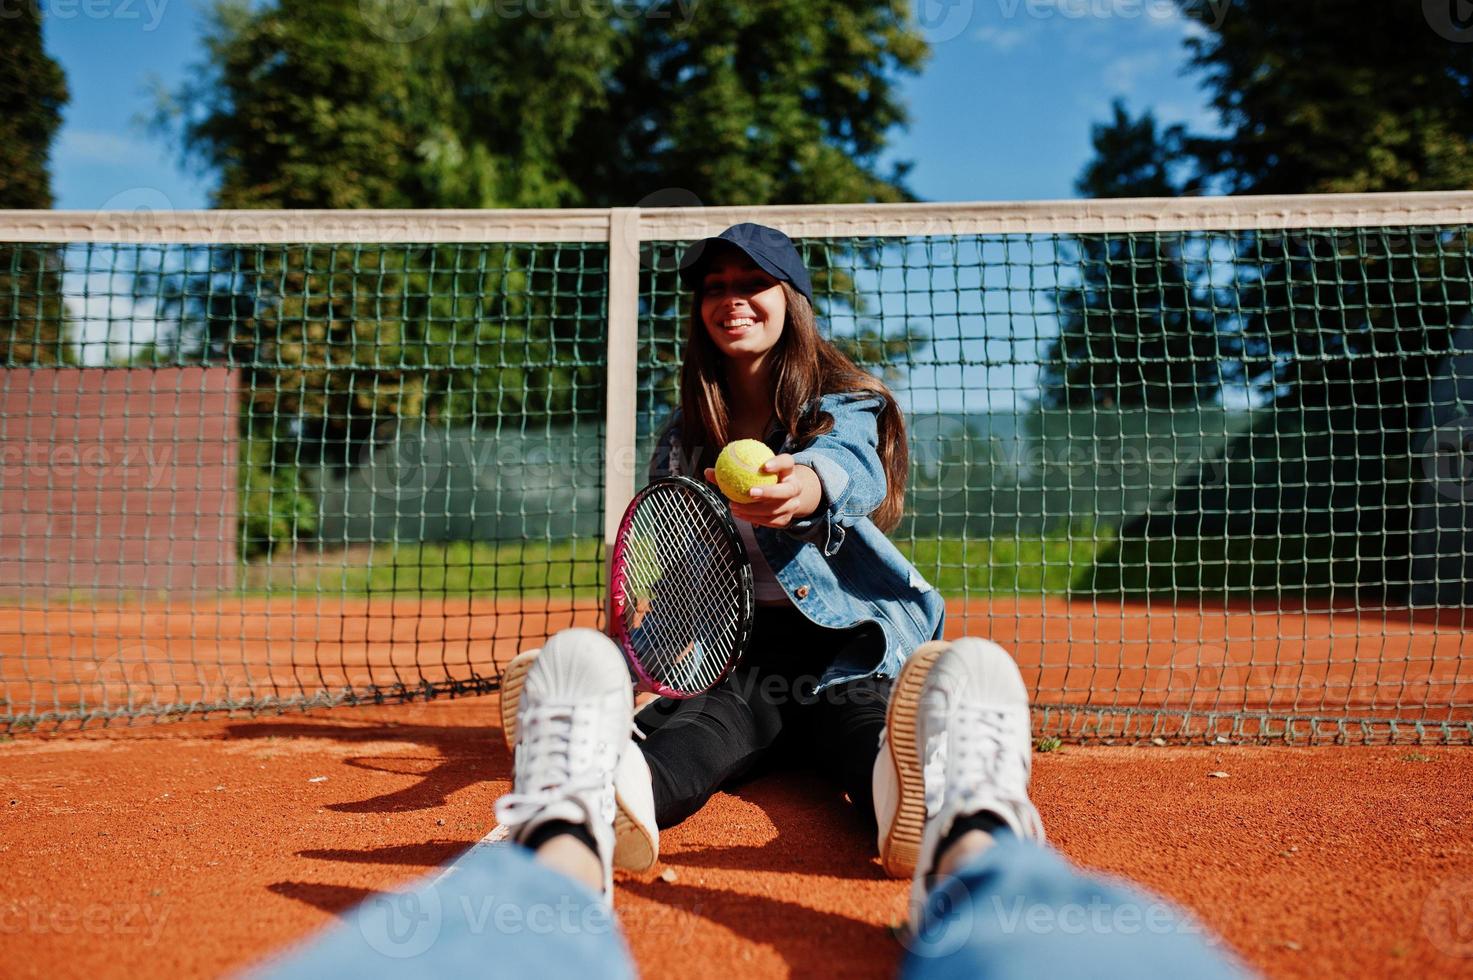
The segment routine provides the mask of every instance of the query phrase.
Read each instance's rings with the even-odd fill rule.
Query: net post
[[[604,505],[605,582],[610,581],[609,568],[620,521],[635,491],[635,457],[638,370],[639,230],[640,208],[612,208],[609,213],[607,370]],[[605,629],[612,625],[612,595],[606,591],[604,613]]]

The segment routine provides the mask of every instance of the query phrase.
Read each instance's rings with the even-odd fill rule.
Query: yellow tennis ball
[[[779,481],[775,474],[761,472],[761,466],[775,455],[767,445],[755,439],[745,439],[729,443],[722,451],[717,460],[715,468],[717,484],[725,495],[736,503],[753,503],[750,491],[753,487],[772,485]]]

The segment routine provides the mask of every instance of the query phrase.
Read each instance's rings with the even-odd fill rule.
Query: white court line
[[[433,880],[431,884],[438,884],[454,873],[462,864],[475,860],[489,848],[510,845],[510,832],[508,828],[498,823],[493,829],[461,855],[443,869]]]

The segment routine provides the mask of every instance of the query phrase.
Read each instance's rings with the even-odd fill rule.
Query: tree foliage
[[[1196,402],[1216,390],[1219,373],[1214,319],[1197,280],[1205,256],[1189,254],[1195,243],[1181,234],[1077,236],[1072,243],[1079,280],[1055,294],[1061,333],[1046,352],[1040,382],[1042,401],[1046,407],[1165,407]],[[1174,171],[1184,133],[1179,126],[1160,131],[1150,113],[1133,120],[1118,101],[1111,124],[1095,126],[1093,137],[1096,156],[1076,185],[1081,193],[1095,197],[1163,197],[1174,193]]]
[[[1119,553],[1097,565],[1091,588],[1181,591],[1354,591],[1369,598],[1406,602],[1412,573],[1422,430],[1432,387],[1461,327],[1473,323],[1473,256],[1467,229],[1455,227],[1386,229],[1352,228],[1290,231],[1266,229],[1197,236],[1207,260],[1190,276],[1193,292],[1214,314],[1212,331],[1223,380],[1272,405],[1254,427],[1177,487],[1170,500],[1122,529]],[[1204,28],[1187,42],[1191,69],[1201,77],[1224,130],[1220,134],[1158,136],[1140,155],[1169,161],[1171,193],[1291,194],[1465,189],[1473,185],[1473,96],[1470,53],[1434,21],[1454,5],[1374,2],[1235,0],[1218,26]],[[1098,154],[1089,172],[1127,181],[1134,172],[1131,155]]]
[[[926,44],[911,27],[906,0],[755,0],[743,3],[682,4],[659,0],[638,19],[619,22],[618,58],[603,82],[609,94],[606,108],[585,118],[569,147],[569,173],[585,195],[580,203],[601,206],[633,204],[660,191],[678,190],[702,202],[723,204],[830,203],[906,200],[904,164],[880,173],[879,158],[893,129],[907,120],[895,89],[896,77],[918,69],[927,55]]]
[[[706,203],[740,204],[906,200],[904,165],[878,170],[889,133],[907,120],[895,88],[898,76],[918,70],[928,53],[902,0],[758,0],[741,4],[646,2],[630,17],[631,5],[562,5],[505,17],[483,0],[449,0],[431,33],[408,44],[389,38],[366,0],[280,0],[263,8],[246,0],[217,0],[204,61],[188,84],[163,100],[159,122],[175,131],[188,158],[221,175],[215,203],[223,207],[525,207],[633,205],[665,191]]]
[[[1334,404],[1371,403],[1404,396],[1402,381],[1424,377],[1427,365],[1404,353],[1445,351],[1450,327],[1468,320],[1473,303],[1462,268],[1468,260],[1469,242],[1463,232],[1444,230],[1387,238],[1369,234],[1301,235],[1272,232],[1219,236],[1216,246],[1203,235],[1163,256],[1139,235],[1131,240],[1158,269],[1142,278],[1114,267],[1106,244],[1083,242],[1082,286],[1060,290],[1062,338],[1050,353],[1045,372],[1045,403],[1096,402],[1113,398],[1121,375],[1149,377],[1178,365],[1217,360],[1221,378],[1273,397]],[[1113,122],[1095,130],[1095,154],[1079,183],[1083,192],[1100,196],[1162,196],[1217,191],[1260,194],[1437,190],[1473,187],[1473,63],[1466,47],[1440,34],[1419,5],[1313,0],[1287,5],[1266,0],[1235,0],[1218,25],[1205,26],[1186,41],[1190,69],[1200,76],[1225,132],[1209,137],[1175,128],[1158,131],[1149,113],[1134,120],[1117,105]],[[1183,386],[1158,385],[1161,395],[1191,390],[1210,397],[1217,387],[1205,373]],[[1136,345],[1143,324],[1169,344]],[[1195,269],[1180,257],[1194,249],[1204,257]],[[1200,315],[1180,310],[1182,296],[1192,299]],[[1178,308],[1177,321],[1150,312]],[[1187,358],[1169,354],[1173,337]],[[1129,254],[1121,256],[1126,270],[1138,264]],[[1201,5],[1178,0],[1185,14]],[[1122,280],[1113,292],[1110,269]]]
[[[4,30],[0,32],[0,209],[50,208],[52,203],[48,158],[68,94],[63,70],[44,52],[39,8],[29,3],[6,13]],[[61,255],[52,246],[0,246],[0,364],[46,364],[74,361],[61,295]]]
[[[1473,55],[1466,44],[1448,39],[1430,20],[1433,4],[1338,0],[1234,0],[1219,26],[1189,39],[1190,67],[1200,76],[1226,132],[1218,137],[1194,139],[1192,149],[1201,171],[1199,183],[1241,193],[1272,194],[1464,189],[1473,186]],[[1192,0],[1177,0],[1187,10]]]
[[[894,79],[918,67],[926,53],[902,0],[762,0],[747,4],[648,2],[631,18],[628,5],[547,8],[506,17],[483,0],[452,0],[428,34],[405,43],[371,0],[219,0],[203,61],[186,87],[161,99],[157,123],[176,135],[185,157],[220,178],[215,204],[233,208],[464,208],[839,202],[906,199],[903,165],[879,172],[886,135],[904,120]],[[273,446],[272,465],[283,470],[310,461],[350,466],[378,439],[409,420],[494,422],[511,415],[560,423],[602,414],[604,345],[603,255],[582,246],[352,246],[348,229],[342,247],[210,249],[138,277],[138,291],[162,298],[172,326],[148,356],[170,360],[229,360],[249,376],[248,429]],[[913,344],[861,333],[841,340],[858,352],[901,359]],[[276,514],[260,526],[265,545],[295,535]],[[645,311],[657,329],[680,329],[665,308]],[[842,275],[815,276],[843,294]],[[280,473],[257,482],[279,490]]]
[[[1466,46],[1439,34],[1424,5],[1318,0],[1292,4],[1237,0],[1218,30],[1189,40],[1192,67],[1202,75],[1226,134],[1187,141],[1198,175],[1187,185],[1251,194],[1450,190],[1473,187],[1473,60]],[[1239,241],[1234,289],[1245,313],[1221,330],[1229,375],[1259,390],[1304,404],[1379,405],[1418,400],[1414,386],[1426,383],[1431,365],[1448,347],[1450,328],[1469,319],[1468,236],[1459,230],[1427,230],[1387,236],[1352,231],[1334,235],[1246,234]]]

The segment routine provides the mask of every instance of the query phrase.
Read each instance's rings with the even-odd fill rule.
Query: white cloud
[[[1147,6],[1147,15],[1143,19],[1147,26],[1177,34],[1183,39],[1201,37],[1211,33],[1206,23],[1219,24],[1227,12],[1227,0],[1197,0],[1190,14],[1184,13],[1175,3],[1153,4]]]
[[[103,271],[83,271],[68,269],[64,276],[63,291],[83,363],[89,365],[100,365],[137,355],[141,346],[157,338],[161,322],[153,315],[153,303],[139,303],[131,296],[132,276]]]
[[[1114,95],[1129,95],[1135,92],[1141,77],[1167,66],[1168,62],[1164,52],[1158,50],[1116,57],[1105,64],[1101,72],[1102,81]]]
[[[1183,124],[1192,132],[1204,134],[1214,133],[1220,130],[1221,124],[1216,111],[1206,104],[1205,97],[1202,103],[1194,104],[1178,101],[1169,101],[1159,102],[1151,107],[1161,125]]]
[[[66,157],[78,162],[119,164],[145,162],[153,162],[158,154],[157,148],[122,134],[96,130],[82,130],[63,126],[58,139],[56,152],[59,157]]]
[[[988,25],[978,30],[974,36],[976,40],[1000,53],[1007,53],[1026,41],[1026,34],[1020,28],[1006,28],[993,25]]]

